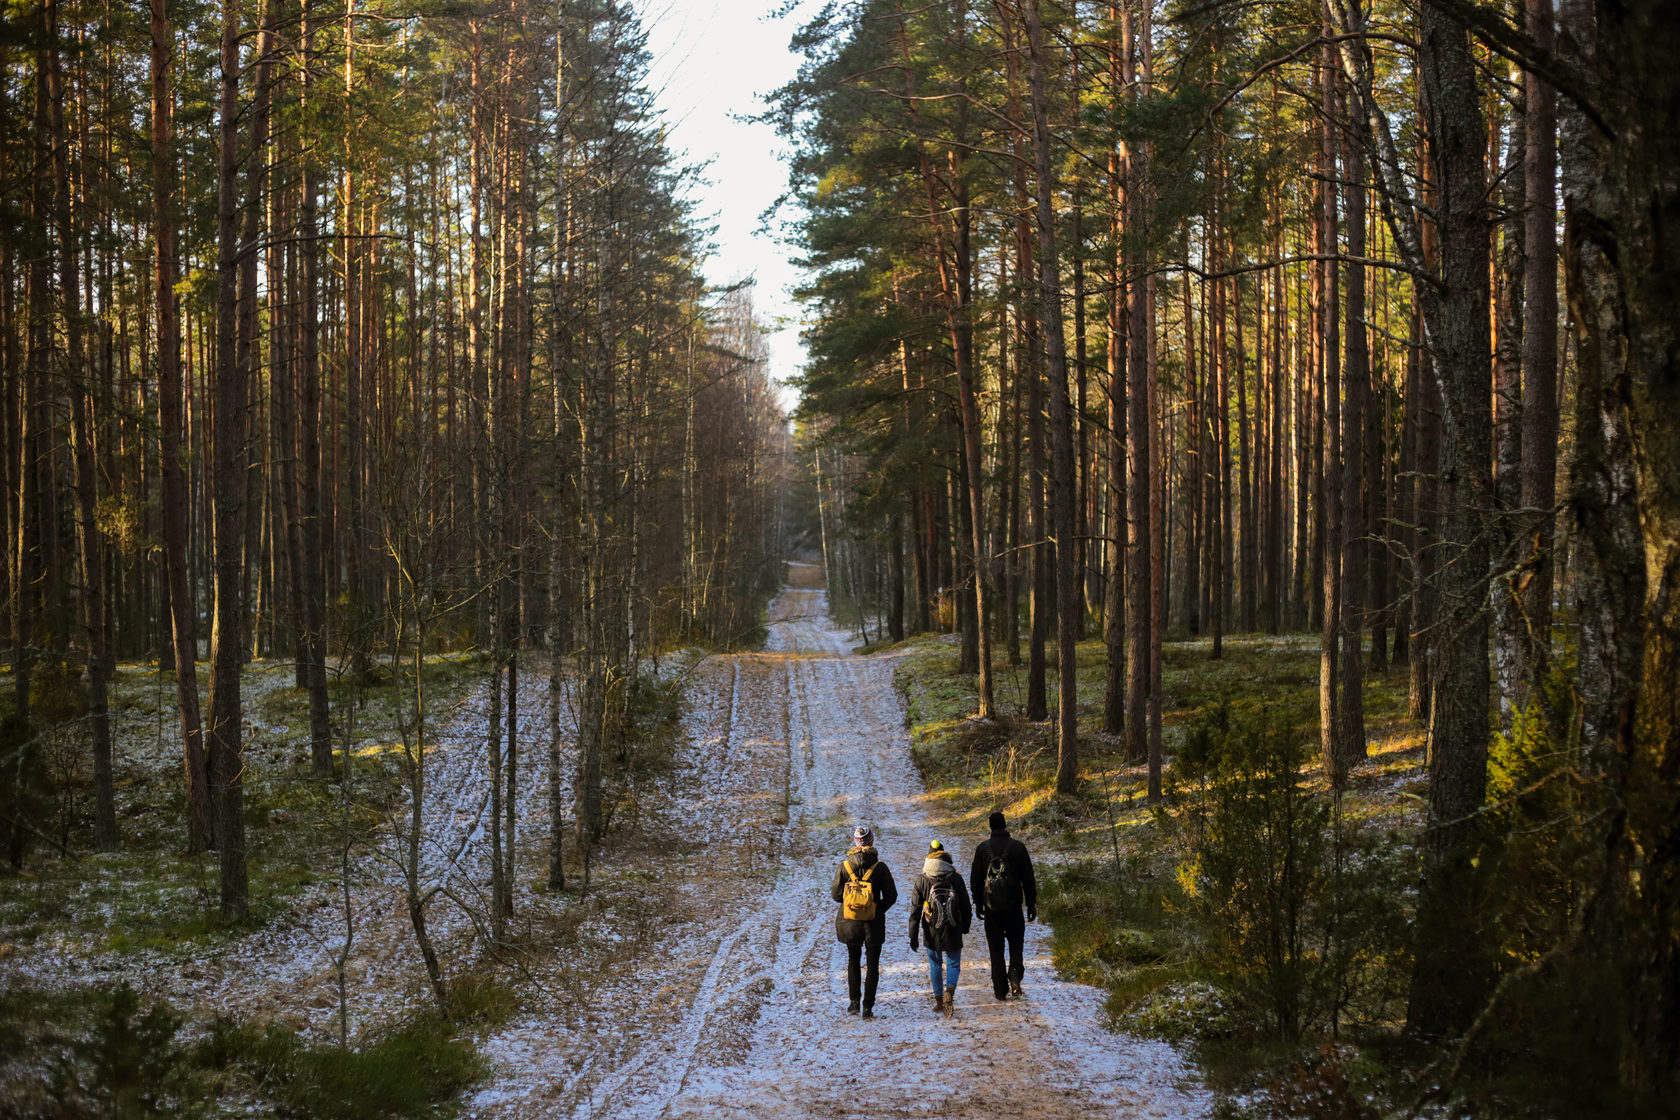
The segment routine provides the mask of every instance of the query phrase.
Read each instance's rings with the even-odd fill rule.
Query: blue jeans
[[[953,991],[957,987],[960,970],[961,954],[960,949],[942,950],[929,947],[924,949],[928,959],[931,984],[934,997],[939,999],[947,988]]]

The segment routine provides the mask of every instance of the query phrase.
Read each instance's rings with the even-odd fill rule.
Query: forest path
[[[1184,1117],[1205,1115],[1210,1103],[1171,1047],[1104,1031],[1098,991],[1058,979],[1050,962],[1047,930],[1028,926],[1024,1000],[995,1001],[980,927],[968,937],[953,1019],[931,1011],[926,960],[908,949],[906,900],[930,838],[946,841],[965,870],[977,836],[955,835],[929,802],[911,763],[891,656],[851,657],[849,639],[829,621],[820,567],[792,563],[788,585],[773,603],[766,651],[708,658],[696,671],[678,784],[650,832],[670,830],[643,903],[620,907],[624,944],[611,965],[579,977],[581,960],[550,962],[568,975],[563,1004],[528,1012],[486,1043],[495,1071],[468,1111],[484,1117],[670,1118],[730,1117]],[[845,954],[834,938],[829,883],[855,822],[870,822],[904,900],[889,912],[876,1020],[845,1015]]]

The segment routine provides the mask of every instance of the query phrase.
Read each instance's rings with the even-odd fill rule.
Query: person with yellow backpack
[[[848,948],[848,1012],[871,1020],[879,981],[879,960],[885,937],[885,913],[897,900],[897,890],[890,871],[876,850],[872,831],[860,824],[853,833],[852,844],[835,874],[831,888],[832,899],[841,906],[836,919],[836,936]]]

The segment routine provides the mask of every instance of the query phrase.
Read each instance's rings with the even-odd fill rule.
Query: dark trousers
[[[862,1007],[872,1008],[879,983],[879,963],[883,942],[873,941],[865,944],[847,944],[848,966],[848,986],[849,998],[854,1001],[859,1000],[861,991]]]
[[[988,913],[984,921],[986,938],[990,952],[992,983],[995,995],[1001,998],[1007,996],[1009,991],[1008,981],[1012,977],[1019,981],[1023,974],[1023,944],[1025,921],[1023,912],[1016,910],[1002,914]],[[1007,944],[1008,954],[1007,970],[1005,963],[1005,950]]]

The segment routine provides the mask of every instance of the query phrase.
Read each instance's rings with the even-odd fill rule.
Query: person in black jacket
[[[970,930],[972,914],[968,893],[949,853],[938,840],[934,840],[913,888],[910,900],[909,940],[912,951],[917,951],[919,939],[926,947],[935,1011],[950,1016],[954,1011],[954,994],[959,978],[963,935]]]
[[[835,876],[831,888],[832,899],[842,905],[836,920],[836,938],[848,948],[848,1013],[858,1013],[861,1007],[862,1018],[872,1018],[879,977],[879,959],[885,936],[885,913],[897,900],[897,891],[889,869],[879,858],[871,831],[860,824],[853,834],[853,842]],[[849,917],[844,890],[850,882],[865,882],[871,889],[873,915],[865,919]],[[866,974],[861,966],[866,955]]]
[[[1003,813],[994,811],[989,816],[990,837],[977,846],[971,869],[970,882],[975,906],[983,920],[991,958],[993,990],[997,999],[1022,995],[1024,922],[1022,912],[1025,906],[1025,921],[1036,921],[1036,885],[1031,859],[1024,844],[1009,834]],[[1005,948],[1007,944],[1009,961],[1005,969]]]

